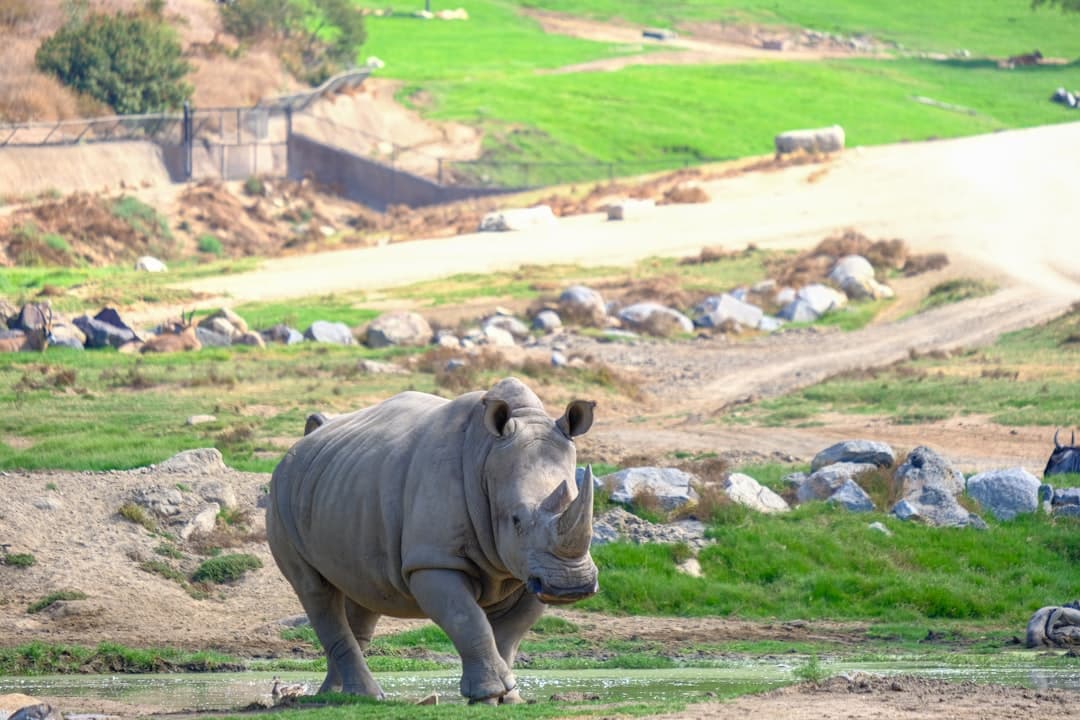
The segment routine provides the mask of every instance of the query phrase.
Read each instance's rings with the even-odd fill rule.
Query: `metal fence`
[[[658,159],[615,161],[582,161],[578,162],[562,161],[447,161],[439,164],[439,183],[453,185],[460,184],[476,187],[533,188],[546,186],[590,182],[612,181],[618,178],[668,171],[704,163],[717,162],[721,159],[667,157]]]
[[[141,115],[116,116],[45,123],[41,122],[14,124],[0,124],[0,147],[11,145],[57,145],[95,142],[136,141],[168,142],[177,143],[181,141],[183,116],[174,114],[147,114]]]

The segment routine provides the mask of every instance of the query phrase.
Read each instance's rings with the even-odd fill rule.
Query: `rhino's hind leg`
[[[488,617],[491,625],[499,654],[509,668],[513,668],[520,642],[528,631],[544,613],[545,607],[535,595],[522,588],[520,592],[508,599],[507,603],[489,611]],[[525,702],[516,688],[506,693],[499,701],[504,704],[515,704]]]

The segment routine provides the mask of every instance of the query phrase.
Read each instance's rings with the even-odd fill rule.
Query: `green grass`
[[[75,645],[52,645],[39,642],[0,649],[0,676],[84,673],[137,673],[182,671],[244,670],[242,662],[212,651],[189,652],[169,648],[149,649],[132,648],[113,643],[102,643],[94,648]]]
[[[1035,609],[1069,595],[1072,569],[1079,552],[1074,541],[1080,522],[1031,515],[1006,523],[992,522],[989,532],[934,528],[899,521],[879,513],[855,515],[817,502],[781,515],[734,513],[725,522],[711,526],[708,534],[717,542],[699,552],[704,578],[691,578],[676,572],[669,550],[664,546],[612,544],[594,548],[593,555],[601,571],[601,593],[583,604],[589,609],[628,614],[719,615],[758,619],[839,619],[915,623],[938,622],[986,623],[1022,628]],[[894,534],[890,537],[867,530],[868,522],[883,521]]]
[[[118,514],[123,518],[128,521],[141,526],[151,532],[156,532],[158,527],[156,522],[147,511],[140,506],[132,502],[126,502],[118,508]]]
[[[932,287],[920,305],[920,311],[924,311],[945,305],[992,294],[997,289],[997,285],[989,281],[967,278],[959,278],[942,282]]]
[[[1070,427],[1075,421],[1075,398],[1080,396],[1080,343],[1071,338],[1080,338],[1080,307],[1045,325],[1003,335],[994,345],[955,357],[941,358],[927,357],[904,362],[878,371],[860,372],[839,377],[788,395],[744,407],[726,419],[730,422],[753,422],[770,426],[778,426],[828,413],[881,415],[903,424],[919,424],[970,414],[988,415],[994,422],[1006,425],[1036,425]],[[1049,453],[1049,436],[1046,448],[1037,451]]]
[[[9,553],[0,558],[0,564],[6,565],[10,567],[26,568],[35,565],[37,561],[34,555],[30,553]]]
[[[29,614],[35,614],[46,609],[55,603],[61,601],[81,600],[87,598],[86,594],[80,591],[68,590],[54,592],[30,604],[25,611]]]
[[[947,3],[917,0],[899,5],[866,0],[736,0],[720,3],[709,0],[682,0],[676,3],[659,3],[642,0],[526,0],[522,5],[603,19],[616,18],[647,25],[677,26],[680,22],[698,20],[752,20],[776,25],[803,27],[840,34],[870,33],[880,40],[899,42],[912,49],[947,52],[965,48],[976,54],[1008,56],[1040,48],[1045,55],[1072,58],[1080,56],[1080,41],[1075,33],[1080,26],[1080,16],[1063,14],[1054,8],[1033,11],[1026,0],[957,0]]]
[[[192,582],[203,582],[219,584],[234,582],[240,579],[249,571],[262,567],[262,562],[255,556],[248,554],[229,554],[211,558],[201,563],[192,576]]]

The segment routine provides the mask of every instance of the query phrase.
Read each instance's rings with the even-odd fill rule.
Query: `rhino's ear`
[[[586,433],[593,424],[595,401],[574,400],[569,403],[563,416],[556,421],[557,426],[567,437],[572,438]]]
[[[485,398],[482,400],[484,407],[484,423],[489,432],[498,437],[502,436],[510,418],[511,412],[510,406],[505,401],[494,398]]]

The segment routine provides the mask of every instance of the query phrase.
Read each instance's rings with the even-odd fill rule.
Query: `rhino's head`
[[[593,480],[590,468],[579,490],[575,482],[576,451],[572,438],[584,434],[592,425],[595,402],[576,400],[569,403],[563,416],[554,422],[527,388],[517,385],[533,402],[520,402],[521,397],[500,397],[500,383],[484,396],[484,425],[495,438],[484,466],[484,478],[490,502],[491,520],[497,552],[504,566],[545,603],[568,603],[588,597],[598,590],[597,569],[589,553],[592,531]]]

